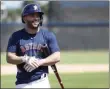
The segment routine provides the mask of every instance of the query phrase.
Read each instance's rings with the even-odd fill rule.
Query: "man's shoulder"
[[[46,35],[52,34],[53,32],[47,29],[41,29],[41,33],[42,32]]]
[[[54,32],[51,31],[47,29],[42,29],[41,32],[42,30],[42,35],[47,39],[51,39],[55,37],[55,36]]]
[[[15,31],[11,34],[14,36],[20,36],[21,34],[22,32],[23,34],[23,29],[21,29],[16,31]]]
[[[23,29],[19,29],[21,30],[14,31],[11,35],[10,38],[13,39],[17,39],[15,40],[21,39],[23,31]]]

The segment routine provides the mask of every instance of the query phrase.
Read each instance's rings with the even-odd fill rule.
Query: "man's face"
[[[39,13],[35,12],[37,13],[33,13],[25,16],[23,18],[25,22],[26,25],[27,23],[27,26],[34,29],[37,28],[40,22],[40,18]]]

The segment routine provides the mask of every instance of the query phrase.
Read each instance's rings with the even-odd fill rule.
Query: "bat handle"
[[[60,83],[61,89],[64,89],[63,83],[61,81]]]

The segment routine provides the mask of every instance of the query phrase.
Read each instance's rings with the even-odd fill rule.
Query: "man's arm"
[[[24,56],[18,56],[16,55],[16,51],[18,39],[15,39],[18,37],[14,37],[17,35],[15,34],[13,34],[10,38],[8,43],[7,50],[7,55],[6,53],[7,58],[8,59],[6,59],[8,63],[18,65],[16,64],[26,63],[33,67],[33,68],[37,67],[35,68],[39,67],[39,64],[36,62],[37,60],[36,61],[34,57],[30,57],[25,54]]]
[[[44,59],[40,60],[39,61],[39,65],[42,66],[54,65],[56,63],[60,61],[60,52],[56,52],[52,54]]]
[[[56,63],[60,61],[60,50],[57,42],[56,36],[51,32],[48,33],[48,35],[47,35],[47,42],[48,42],[47,49],[44,49],[44,50],[48,50],[49,51],[49,54],[48,54],[48,52],[44,52],[45,55],[46,55],[47,57],[42,60],[40,60],[41,62],[40,65],[43,65],[43,66],[54,65]],[[48,57],[47,55],[49,55]],[[47,55],[46,54],[47,53]]]
[[[14,32],[10,37],[8,42],[6,54],[6,59],[7,63],[14,64],[21,64],[22,62],[22,61],[21,57],[17,56],[16,53],[16,47],[17,49],[16,45],[17,41],[18,41],[17,36]]]
[[[11,52],[7,52],[6,57],[7,63],[13,64],[17,65],[15,64],[19,64],[23,63],[22,58],[21,56],[16,56],[16,54]]]
[[[17,65],[18,64],[25,63],[34,68],[38,68],[40,66],[37,61],[39,60],[35,60],[35,57],[30,57],[26,55],[22,56],[16,56],[16,54],[14,53],[8,52],[7,55],[7,61],[8,63]]]

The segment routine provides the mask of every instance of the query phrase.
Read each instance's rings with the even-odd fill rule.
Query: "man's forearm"
[[[15,64],[15,65],[23,63],[22,58],[23,57],[17,56],[13,53],[8,53],[7,56],[7,62],[11,64]]]
[[[51,55],[44,59],[40,60],[40,65],[43,66],[53,65],[58,62],[60,61],[60,52],[56,52],[52,54]]]

